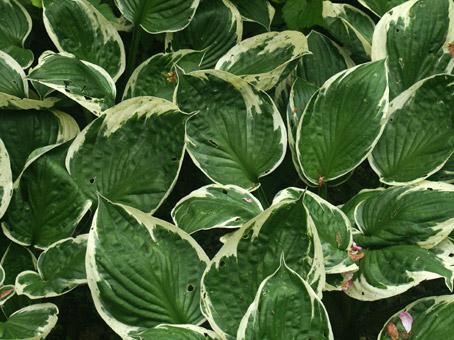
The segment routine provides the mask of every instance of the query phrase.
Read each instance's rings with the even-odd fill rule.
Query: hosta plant
[[[0,339],[197,339],[236,340],[345,339],[450,339],[454,331],[454,0],[361,0],[357,1],[287,0],[0,0],[0,324]]]

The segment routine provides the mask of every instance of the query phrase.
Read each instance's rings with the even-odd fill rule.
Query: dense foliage
[[[362,0],[345,3],[311,0],[0,0],[0,297],[0,339],[236,339],[241,340],[338,339],[450,339],[454,330],[454,155],[454,0]]]

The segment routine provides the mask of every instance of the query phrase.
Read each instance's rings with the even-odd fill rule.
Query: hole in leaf
[[[178,157],[173,157],[170,159],[174,162],[176,162],[178,159]]]
[[[428,191],[433,191],[433,188],[429,188],[431,187],[427,188]]]
[[[453,258],[451,257],[454,257],[454,253],[450,253],[449,256],[449,257]]]
[[[225,264],[225,262],[221,260],[219,264],[219,267],[223,267]]]
[[[194,285],[193,287],[190,283],[187,287],[187,291],[190,292],[192,292],[194,289]]]
[[[218,145],[214,140],[210,139],[209,138],[209,143],[216,147],[218,147]]]
[[[228,194],[228,191],[225,189],[222,190],[223,194]]]
[[[95,178],[90,178],[89,180],[90,184],[96,183],[95,182]]]

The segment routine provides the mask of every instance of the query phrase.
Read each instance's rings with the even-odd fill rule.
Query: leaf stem
[[[265,192],[262,185],[260,185],[257,191],[257,193],[258,197],[261,202],[264,209],[268,208],[270,205],[270,204],[269,200],[268,200]]]
[[[139,46],[142,34],[142,29],[140,25],[136,25],[133,30],[132,35],[131,43],[130,44],[127,59],[127,73],[128,79],[134,70],[136,65]]]
[[[325,183],[318,187],[318,195],[325,200],[328,200],[328,187],[327,183]]]

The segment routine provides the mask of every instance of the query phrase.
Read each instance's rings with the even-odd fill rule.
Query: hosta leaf
[[[385,124],[388,105],[388,88],[385,61],[381,61],[361,65],[335,75],[324,84],[316,96],[312,97],[302,116],[298,127],[296,144],[298,160],[303,174],[311,183],[316,185],[321,181],[326,182],[339,178],[352,170],[366,158],[379,138]]]
[[[25,98],[20,98],[15,96],[0,92],[0,109],[15,110],[33,110],[48,109],[53,107],[58,100],[58,98],[47,98],[44,100],[40,100]]]
[[[311,52],[311,54],[304,56],[299,66],[299,73],[300,77],[317,86],[320,87],[332,76],[350,67],[354,66],[353,62],[344,50],[343,50],[333,41],[324,35],[315,31],[311,31],[307,37],[308,47]]]
[[[197,326],[191,325],[160,325],[158,326],[147,330],[142,332],[129,334],[135,339],[142,340],[170,340],[168,339],[177,340],[199,340],[218,339],[217,335],[213,332]]]
[[[445,239],[454,228],[454,185],[435,182],[423,182],[414,186],[390,188],[364,200],[355,210],[355,219],[359,228],[364,234],[357,240],[361,246],[381,246],[401,244],[416,244],[426,248],[430,248]]]
[[[352,225],[355,225],[356,223],[354,215],[356,207],[363,201],[370,197],[372,197],[378,194],[385,189],[381,187],[378,188],[372,189],[364,189],[359,192],[343,205],[342,205],[341,209],[347,216]]]
[[[7,209],[11,199],[13,191],[12,172],[11,173],[10,159],[8,153],[2,140],[0,138],[0,218],[2,218]]]
[[[237,334],[237,340],[260,340],[264,339],[275,340],[304,338],[311,339],[334,339],[327,312],[321,301],[311,287],[303,278],[281,261],[279,268],[272,274],[263,280],[252,303],[243,318]]]
[[[417,182],[428,177],[443,167],[454,151],[454,75],[436,75],[420,81],[407,90],[403,92],[391,102],[389,120],[379,141],[375,147],[369,159],[371,166],[380,177],[381,182],[393,185]]]
[[[444,165],[441,170],[440,170],[436,173],[430,177],[430,180],[437,181],[441,181],[449,183],[454,184],[454,153],[450,158]]]
[[[250,21],[255,22],[263,26],[269,31],[271,23],[273,19],[275,11],[268,1],[264,0],[230,0],[238,9],[241,15],[245,21]]]
[[[378,16],[382,16],[387,12],[393,8],[403,3],[408,0],[358,0],[359,3],[373,12]]]
[[[32,21],[30,16],[24,7],[17,0],[0,0],[0,50],[4,51],[14,58],[23,68],[28,68],[33,61],[34,57],[32,51],[24,48],[24,43],[30,32],[32,27]]]
[[[40,58],[37,66],[31,70],[28,78],[51,88],[62,93],[98,116],[101,112],[114,105],[116,92],[115,83],[109,75],[103,68],[85,61],[80,60],[69,54],[61,53],[45,52]]]
[[[39,256],[37,266],[39,271],[24,271],[17,276],[15,286],[17,295],[25,295],[31,299],[35,299],[47,297],[52,297],[64,294],[82,284],[86,283],[85,262],[85,258],[87,243],[87,233],[74,238],[69,238],[58,241],[52,245]]]
[[[125,67],[125,53],[123,43],[115,27],[87,0],[43,0],[43,13],[44,23],[49,36],[59,51],[72,53],[79,59],[84,60],[102,67],[107,71],[114,80],[117,80],[123,72]]]
[[[184,129],[186,117],[174,104],[166,100],[153,97],[138,97],[124,101],[107,111],[83,130],[74,141],[69,150],[66,161],[67,168],[76,182],[91,201],[96,201],[98,193],[115,202],[127,204],[143,211],[152,212],[157,209],[173,187],[180,169],[184,152]]]
[[[333,3],[329,1],[323,1],[323,16],[324,22],[323,27],[344,47],[350,51],[352,59],[359,64],[370,60],[371,52],[372,37],[374,32],[375,25],[371,18],[366,14],[358,9],[348,4]]]
[[[8,151],[10,157],[13,179],[16,179],[19,174],[22,170],[28,158],[33,151],[39,148],[55,144],[59,144],[74,138],[79,131],[79,128],[75,120],[67,114],[60,111],[54,110],[50,111],[46,110],[0,110],[0,139],[2,139]]]
[[[85,196],[79,189],[77,184],[66,171],[64,161],[69,144],[65,144],[45,153],[28,165],[23,173],[15,183],[13,196],[2,226],[4,232],[9,238],[18,243],[27,246],[32,245],[39,248],[44,248],[61,239],[71,236],[77,225],[87,211],[90,205]]]
[[[202,281],[202,306],[204,313],[213,329],[219,334],[230,338],[236,335],[241,319],[252,302],[261,283],[265,278],[274,272],[279,265],[279,258],[283,252],[287,265],[300,274],[320,295],[321,289],[324,285],[324,276],[323,255],[320,242],[314,225],[308,216],[300,198],[296,200],[289,199],[272,206],[225,239],[224,245],[212,261],[204,274]]]
[[[420,299],[410,304],[387,320],[378,337],[379,340],[386,340],[391,339],[387,331],[388,325],[393,324],[401,335],[405,336],[407,333],[400,316],[402,312],[407,312],[412,317],[413,321],[411,328],[411,337],[419,339],[449,339],[452,335],[452,325],[454,321],[454,295],[445,295],[443,296],[433,296]]]
[[[199,0],[115,0],[119,10],[125,17],[135,25],[140,26],[147,32],[154,34],[165,32],[173,32],[181,30],[189,24],[199,4]]]
[[[359,262],[359,271],[354,274],[353,278],[352,285],[346,292],[349,296],[359,300],[372,301],[398,295],[417,285],[424,280],[430,280],[440,278],[444,278],[446,286],[452,291],[453,271],[447,267],[449,257],[445,258],[441,256],[437,256],[429,250],[421,248],[415,245],[399,245],[373,250],[364,250],[364,256]]]
[[[215,228],[238,228],[242,225],[256,216],[263,211],[262,205],[254,196],[244,189],[231,185],[224,186],[215,184],[206,186],[194,191],[179,201],[173,209],[171,213],[174,223],[180,228],[189,233],[193,233],[197,231]]]
[[[126,99],[141,96],[154,96],[172,101],[174,92],[177,85],[178,79],[177,75],[175,72],[175,64],[186,56],[191,57],[192,55],[197,56],[199,52],[188,50],[183,50],[172,53],[160,53],[153,56],[145,61],[139,66],[134,71],[129,79],[124,91],[123,99]]]
[[[387,57],[389,68],[390,97],[394,98],[420,80],[438,73],[451,73],[454,68],[454,63],[447,46],[454,41],[454,3],[450,0],[410,0],[395,8],[383,16],[377,26],[373,36],[372,59],[377,60]]]
[[[163,323],[186,324],[199,324],[204,320],[200,310],[200,279],[209,260],[198,244],[187,234],[175,226],[134,209],[113,204],[101,198],[88,241],[86,264],[88,283],[98,312],[111,328],[122,337],[133,331],[143,331]]]
[[[351,225],[346,215],[339,209],[317,195],[309,191],[297,188],[287,188],[277,193],[273,201],[274,205],[285,199],[296,199],[302,195],[303,203],[313,221],[320,239],[323,251],[325,268],[326,274],[340,273],[355,269],[356,267],[347,255],[352,243]]]
[[[49,334],[56,324],[58,319],[58,314],[59,312],[57,306],[51,303],[45,303],[28,306],[10,315],[5,322],[0,322],[0,338],[4,340],[15,340],[19,339],[26,340],[44,339]]]
[[[256,189],[259,184],[259,178],[271,172],[279,165],[283,158],[286,150],[286,135],[285,126],[279,113],[270,97],[264,92],[257,89],[240,78],[222,71],[211,70],[193,72],[180,77],[176,99],[179,106],[184,112],[198,112],[188,120],[186,128],[187,148],[196,165],[213,181],[223,184],[234,184],[247,189]]]
[[[4,93],[21,98],[28,97],[28,84],[25,78],[25,74],[20,65],[10,56],[6,53],[0,50],[0,92]]]
[[[306,29],[316,25],[320,25],[323,20],[322,14],[323,8],[323,0],[286,0],[284,5],[282,11],[283,18],[289,29],[300,30]]]
[[[167,36],[167,46],[172,50],[177,51],[183,49],[191,49],[204,52],[203,57],[200,63],[200,68],[205,69],[212,68],[221,57],[233,46],[241,41],[243,27],[240,13],[230,1],[226,0],[204,0],[201,3],[193,19],[188,27],[184,30]]]
[[[279,80],[295,67],[297,62],[304,54],[308,53],[307,39],[302,33],[295,31],[284,31],[282,32],[270,32],[258,35],[244,40],[228,51],[217,63],[215,69],[222,70],[240,76],[247,81],[263,90],[268,90],[275,86]]]
[[[2,285],[0,288],[0,307],[1,307],[14,296],[15,296],[15,286],[13,285]]]

